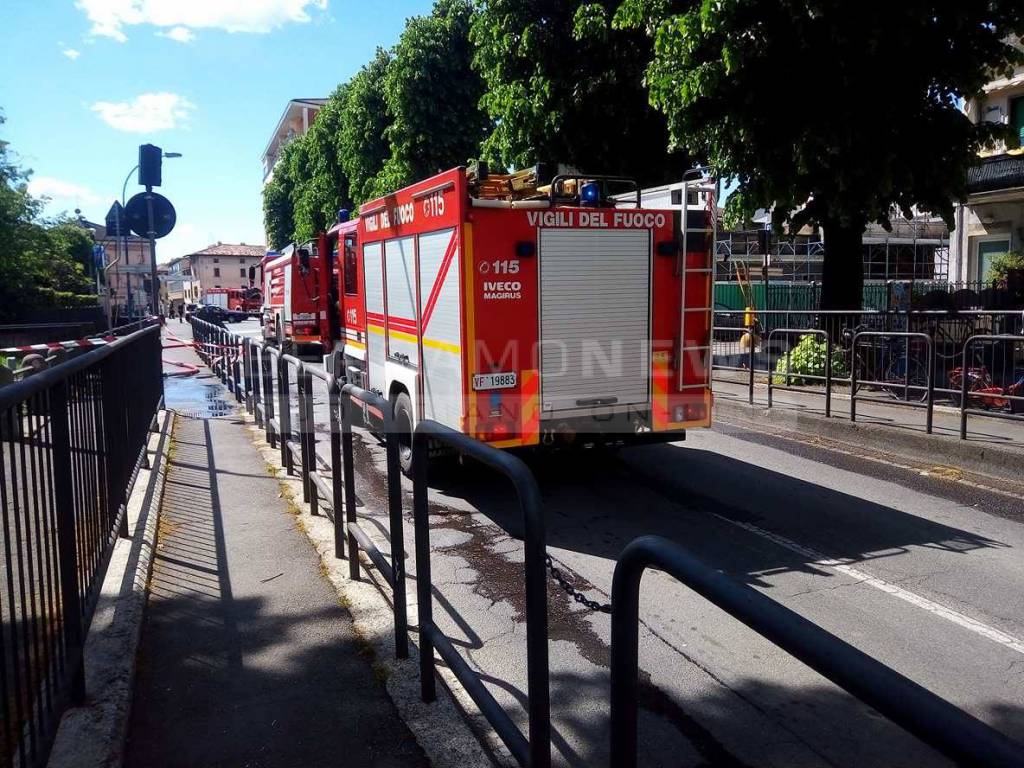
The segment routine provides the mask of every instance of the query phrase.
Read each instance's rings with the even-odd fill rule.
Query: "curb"
[[[174,426],[174,412],[164,410],[160,419],[160,432],[150,439],[149,449],[155,450],[154,470],[139,470],[139,476],[127,504],[128,521],[136,520],[132,538],[116,540],[85,646],[85,660],[87,704],[70,709],[63,714],[48,763],[49,768],[116,768],[122,765],[133,691],[137,657],[165,482],[170,444]]]
[[[964,441],[943,435],[894,428],[886,425],[863,422],[851,422],[845,419],[808,413],[787,408],[769,409],[764,404],[750,403],[716,395],[714,402],[714,415],[735,419],[755,428],[768,424],[777,429],[836,441],[858,447],[892,453],[922,462],[947,464],[973,473],[1019,482],[1024,472],[1024,453],[1018,448],[1008,448],[970,440]]]

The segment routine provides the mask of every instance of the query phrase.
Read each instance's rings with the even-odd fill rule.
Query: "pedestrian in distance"
[[[183,303],[178,306],[178,310],[179,322],[180,324],[183,323],[184,309],[184,305]]]

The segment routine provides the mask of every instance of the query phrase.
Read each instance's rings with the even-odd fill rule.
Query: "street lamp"
[[[126,176],[122,187],[121,208],[118,225],[120,234],[123,239],[125,264],[128,264],[128,248],[127,235],[122,217],[125,203],[127,185],[133,173],[139,170],[138,162]],[[152,240],[150,257],[154,260],[151,269],[151,304],[154,314],[158,314],[158,291],[156,266],[155,259],[152,253]],[[172,159],[181,158],[183,153],[175,152],[162,152],[162,158]],[[126,278],[130,281],[130,276]]]

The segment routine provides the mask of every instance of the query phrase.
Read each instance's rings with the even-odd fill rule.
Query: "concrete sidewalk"
[[[758,374],[753,405],[748,403],[748,385],[745,373],[715,371],[714,385],[716,419],[738,420],[900,454],[916,460],[945,463],[977,473],[1019,480],[1024,472],[1024,422],[971,415],[968,421],[968,440],[959,440],[960,415],[957,409],[943,405],[934,406],[933,434],[926,433],[926,409],[886,402],[885,393],[865,391],[857,402],[857,422],[851,422],[849,390],[838,386],[832,392],[831,418],[825,417],[825,397],[821,388],[809,388],[805,391],[773,390],[773,407],[767,408],[767,387],[764,374]]]
[[[230,396],[203,367],[200,379],[167,379],[167,403],[180,408],[170,454],[160,524],[141,645],[125,762],[127,766],[393,766],[427,766],[427,759],[395,709],[334,589],[322,576],[320,562],[281,495],[280,484],[259,455]],[[174,358],[196,362],[191,350],[173,350]]]

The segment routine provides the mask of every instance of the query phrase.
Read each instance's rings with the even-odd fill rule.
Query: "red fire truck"
[[[247,288],[213,288],[205,290],[202,303],[213,306],[217,306],[228,311],[247,313],[258,312],[262,304],[262,295],[259,289],[251,286]]]
[[[348,212],[339,211],[340,222],[314,240],[299,246],[293,244],[280,253],[269,252],[263,262],[264,286],[264,338],[288,352],[300,352],[301,348],[315,346],[329,358],[340,336],[338,256],[339,249],[355,252],[356,221],[348,221]]]
[[[411,463],[411,431],[421,418],[433,419],[498,447],[575,442],[635,442],[682,439],[686,428],[709,426],[711,410],[710,363],[712,240],[708,215],[693,210],[684,232],[680,212],[641,209],[638,186],[628,205],[610,191],[630,180],[609,177],[557,176],[547,185],[524,183],[522,174],[498,175],[478,167],[453,169],[361,206],[358,222],[358,247],[344,253],[339,286],[344,364],[349,380],[381,393],[392,402],[406,471]]]

